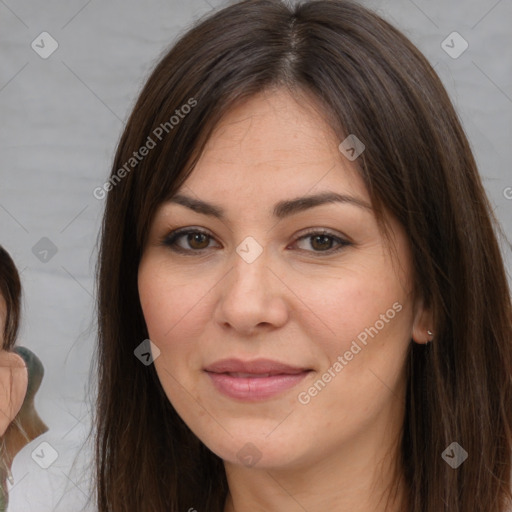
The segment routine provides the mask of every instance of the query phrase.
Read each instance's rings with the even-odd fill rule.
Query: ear
[[[433,316],[430,309],[425,308],[423,298],[421,297],[415,301],[414,310],[414,318],[411,336],[414,342],[421,344],[428,344],[435,336],[435,332],[433,324]]]
[[[0,436],[3,435],[20,410],[27,392],[28,382],[28,372],[23,358],[12,352],[2,350],[0,353]]]

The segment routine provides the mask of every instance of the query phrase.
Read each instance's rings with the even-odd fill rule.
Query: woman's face
[[[27,390],[28,380],[28,374],[26,366],[23,359],[17,354],[3,350],[4,342],[3,336],[7,310],[5,300],[0,294],[0,436],[4,434],[9,425],[18,413],[22,405]]]
[[[361,449],[372,455],[384,448],[402,425],[405,357],[412,338],[425,343],[429,326],[419,303],[413,300],[410,256],[404,233],[398,223],[391,221],[399,263],[391,258],[370,207],[368,192],[353,165],[338,149],[339,143],[320,114],[297,104],[285,91],[257,95],[228,113],[214,132],[202,157],[179,193],[192,201],[208,203],[223,212],[222,218],[207,213],[214,208],[193,209],[174,202],[161,205],[154,219],[138,272],[140,299],[150,338],[160,352],[154,362],[161,384],[174,408],[200,440],[228,463],[262,467],[305,467],[328,457],[360,457]],[[210,366],[229,357],[248,363],[264,358],[292,368]],[[331,192],[351,199],[317,204],[304,200],[286,208],[279,203]],[[207,233],[178,236],[172,243],[168,235],[179,228]]]

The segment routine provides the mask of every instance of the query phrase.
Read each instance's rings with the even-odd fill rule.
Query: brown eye
[[[208,233],[196,229],[194,230],[180,230],[171,233],[162,240],[162,244],[169,247],[173,250],[184,253],[199,252],[209,247],[209,243],[212,238]]]
[[[325,231],[313,231],[299,238],[296,243],[300,242],[304,240],[309,240],[308,246],[314,250],[312,251],[307,248],[302,250],[315,253],[327,253],[329,254],[337,252],[343,249],[344,247],[352,245],[352,243],[340,237]],[[333,244],[337,244],[339,246],[333,248]]]
[[[311,236],[312,243],[311,241],[311,246],[316,249],[323,250],[328,250],[332,248],[333,238],[325,235],[317,235],[312,237]]]
[[[198,249],[202,249],[207,248],[209,244],[209,240],[208,235],[199,232],[195,233],[196,232],[187,234],[187,241],[192,248]]]
[[[194,255],[194,253],[200,254],[205,250],[211,247],[210,242],[214,238],[208,233],[198,229],[185,229],[172,232],[165,237],[161,242],[162,245],[168,246],[172,250],[180,253]],[[344,239],[329,232],[323,231],[311,231],[311,232],[297,239],[295,244],[302,243],[303,240],[310,240],[306,248],[301,248],[302,251],[310,252],[317,256],[328,255],[340,251],[346,247],[352,245],[352,243]],[[333,247],[336,243],[338,247]]]

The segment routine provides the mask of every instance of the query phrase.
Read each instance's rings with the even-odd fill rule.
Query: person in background
[[[38,357],[26,347],[14,346],[16,341],[19,328],[22,290],[19,274],[12,259],[6,250],[0,246],[0,512],[7,510],[8,499],[7,478],[12,483],[11,467],[15,456],[25,445],[48,430],[48,429],[35,410],[34,397],[41,384],[44,372],[44,368]]]

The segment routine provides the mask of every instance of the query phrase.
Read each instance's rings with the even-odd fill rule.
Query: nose
[[[289,308],[287,297],[290,293],[288,288],[272,267],[272,262],[269,254],[264,250],[256,259],[245,258],[243,252],[234,254],[232,259],[233,267],[219,284],[219,297],[214,318],[224,329],[231,328],[239,333],[249,335],[264,330],[270,330],[280,327],[285,324],[289,316]]]

